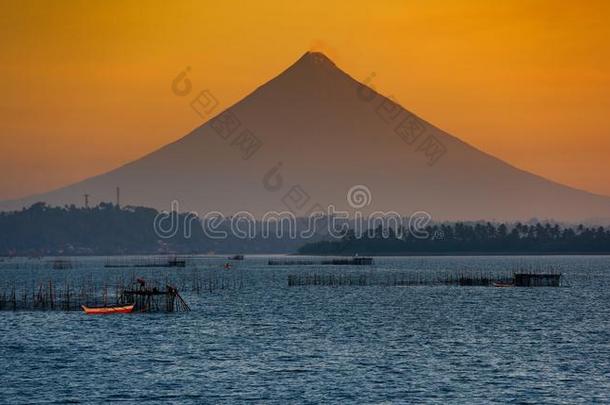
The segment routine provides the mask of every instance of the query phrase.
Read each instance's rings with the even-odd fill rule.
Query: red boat
[[[84,305],[81,306],[85,314],[93,315],[96,314],[102,314],[100,315],[106,314],[127,313],[131,313],[134,308],[134,304],[129,304],[131,305],[119,306],[93,307],[88,307]]]
[[[514,284],[511,282],[494,282],[493,285],[495,287],[503,288],[507,288],[514,287]]]

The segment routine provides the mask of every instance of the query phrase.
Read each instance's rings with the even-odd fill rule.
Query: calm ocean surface
[[[267,257],[248,257],[228,271],[222,268],[225,258],[193,257],[185,269],[104,269],[105,258],[74,258],[73,270],[51,270],[50,259],[5,259],[0,262],[0,286],[30,285],[35,281],[93,280],[96,284],[119,277],[166,278],[177,285],[193,310],[187,313],[87,316],[80,312],[0,311],[0,404],[103,402],[198,403],[234,403],[239,402],[284,403],[610,403],[610,257],[439,257],[377,258],[372,268],[341,266],[267,266]],[[383,278],[403,272],[426,274],[472,272],[509,272],[520,267],[559,270],[564,274],[565,288],[507,288],[428,286],[398,287],[391,286],[287,287],[287,274],[335,273],[339,275],[354,273]],[[197,293],[191,287],[197,277],[213,277],[221,286]]]

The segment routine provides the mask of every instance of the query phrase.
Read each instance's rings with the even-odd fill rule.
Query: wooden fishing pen
[[[179,293],[177,288],[168,284],[161,289],[138,278],[136,286],[117,283],[112,290],[106,283],[101,289],[92,283],[82,283],[77,287],[67,282],[59,285],[51,281],[35,284],[30,288],[23,286],[19,288],[15,285],[3,289],[0,295],[0,310],[45,310],[80,311],[82,306],[95,307],[134,304],[134,312],[190,312],[190,307]]]

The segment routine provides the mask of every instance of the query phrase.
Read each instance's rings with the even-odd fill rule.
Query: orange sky
[[[308,1],[303,4],[281,1],[250,2],[226,1],[131,2],[127,1],[2,1],[0,17],[0,67],[2,95],[0,106],[0,199],[13,198],[58,187],[116,167],[178,138],[202,122],[185,100],[171,93],[171,80],[188,65],[195,90],[209,88],[225,109],[295,61],[310,48],[324,52],[347,72],[361,81],[375,71],[374,85],[384,94],[393,96],[409,110],[477,147],[526,170],[578,188],[610,196],[610,1],[555,2],[513,0],[509,2],[469,1]]]

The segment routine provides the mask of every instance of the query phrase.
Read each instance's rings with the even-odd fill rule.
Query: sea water
[[[89,316],[77,311],[0,311],[0,403],[92,403],[111,402],[134,403],[337,403],[610,403],[610,257],[559,256],[547,257],[436,257],[376,258],[374,266],[268,266],[268,256],[248,257],[225,270],[225,257],[189,257],[186,268],[141,269],[105,269],[106,258],[72,258],[73,269],[53,270],[49,259],[5,259],[0,262],[0,285],[27,285],[51,278],[59,285],[67,280],[91,280],[101,283],[121,277],[163,278],[179,287],[192,312]],[[522,268],[561,271],[563,288],[507,288],[424,285],[402,287],[389,285],[287,287],[287,275],[300,273],[374,274],[481,271],[508,272]],[[194,291],[193,284],[201,272],[224,282]]]

